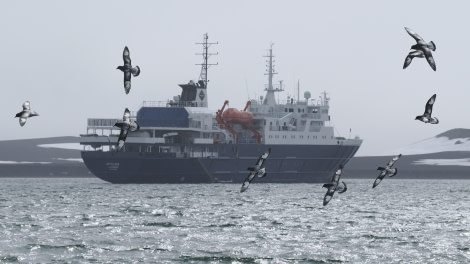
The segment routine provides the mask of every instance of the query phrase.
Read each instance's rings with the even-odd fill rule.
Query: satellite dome
[[[309,91],[305,91],[307,92],[304,92],[304,98],[308,100],[310,97],[311,99],[311,93]]]

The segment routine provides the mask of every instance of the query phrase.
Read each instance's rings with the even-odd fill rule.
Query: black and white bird
[[[415,120],[419,120],[425,123],[436,124],[440,123],[439,122],[439,121],[436,117],[432,117],[433,104],[435,103],[436,98],[436,94],[435,94],[427,101],[423,115],[417,116],[416,116]]]
[[[387,176],[392,177],[396,175],[398,171],[397,168],[393,168],[392,170],[392,167],[395,163],[402,155],[400,154],[391,159],[388,164],[384,167],[379,167],[376,169],[381,171],[380,173],[374,182],[372,188],[375,188],[383,179],[383,178]]]
[[[20,126],[24,126],[27,120],[27,118],[35,116],[39,116],[40,115],[36,112],[35,111],[31,111],[30,107],[30,103],[29,101],[25,101],[23,104],[23,111],[20,112],[15,115],[15,117],[19,117],[19,120]]]
[[[433,41],[426,43],[417,33],[406,27],[405,28],[405,29],[409,35],[415,39],[417,43],[415,45],[411,46],[412,51],[410,51],[405,60],[404,64],[403,69],[407,68],[410,63],[411,63],[412,59],[416,57],[421,58],[425,57],[429,64],[431,68],[435,71],[436,71],[436,64],[434,60],[431,52],[436,50],[436,46]]]
[[[347,186],[342,180],[342,185],[339,184],[339,182],[341,175],[343,167],[344,166],[340,165],[333,175],[332,178],[331,182],[323,185],[322,187],[327,188],[327,191],[324,197],[323,202],[323,206],[326,206],[331,200],[335,192],[338,191],[338,193],[342,193],[346,192],[347,188]]]
[[[261,178],[267,176],[266,169],[263,165],[266,160],[270,154],[271,150],[271,148],[270,148],[260,156],[257,161],[255,165],[256,166],[248,167],[248,169],[250,172],[244,181],[241,188],[240,192],[243,192],[247,190],[249,186],[253,179],[257,176]]]
[[[123,147],[129,131],[133,132],[138,131],[140,127],[138,123],[135,121],[130,119],[130,112],[128,108],[126,108],[124,112],[123,119],[123,121],[116,122],[114,126],[119,127],[120,129],[120,133],[117,144],[116,148],[116,152],[120,150]]]
[[[127,45],[124,49],[123,54],[124,65],[122,66],[118,66],[117,69],[121,70],[124,74],[124,87],[126,94],[128,94],[131,88],[131,74],[135,77],[136,77],[140,74],[140,70],[139,66],[132,67],[130,56],[130,53],[128,48]]]

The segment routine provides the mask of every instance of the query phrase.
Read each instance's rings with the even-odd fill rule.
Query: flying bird
[[[425,123],[436,124],[440,123],[439,122],[439,121],[436,117],[432,117],[431,115],[432,113],[433,105],[435,102],[436,98],[436,94],[435,94],[427,101],[423,115],[417,116],[416,116],[415,120],[419,120]]]
[[[26,122],[28,117],[39,116],[39,115],[37,112],[33,111],[30,110],[30,103],[29,101],[25,101],[23,104],[23,111],[20,112],[15,115],[15,117],[19,117],[19,120],[20,126],[24,126]]]
[[[137,122],[130,119],[130,112],[128,108],[126,108],[124,112],[123,119],[123,121],[116,122],[114,126],[119,127],[120,129],[120,133],[117,144],[116,151],[116,152],[120,150],[123,147],[129,131],[130,131],[134,132],[139,130],[140,126]]]
[[[392,177],[396,175],[398,170],[395,168],[392,169],[392,167],[397,160],[403,155],[400,154],[396,156],[391,160],[389,162],[385,167],[379,167],[376,169],[381,171],[380,173],[374,182],[372,188],[375,188],[383,179],[383,178],[387,176]]]
[[[124,87],[126,94],[128,94],[131,88],[131,72],[134,77],[136,77],[140,74],[140,70],[139,66],[132,67],[129,50],[127,46],[125,46],[123,53],[124,66],[118,66],[117,69],[121,70],[124,74]]]
[[[429,64],[431,68],[435,71],[436,71],[436,65],[431,52],[436,50],[436,46],[433,41],[426,43],[423,38],[422,38],[416,33],[410,29],[406,27],[405,28],[405,29],[409,35],[415,39],[417,43],[416,44],[411,46],[412,51],[410,51],[405,60],[404,64],[403,69],[407,68],[410,63],[411,63],[412,59],[416,57],[420,58],[425,57]]]
[[[271,148],[270,148],[260,156],[257,161],[255,165],[256,166],[248,167],[248,169],[250,172],[244,181],[241,188],[240,192],[243,192],[247,190],[249,186],[253,179],[257,176],[260,178],[267,176],[266,169],[263,165],[266,160],[271,152]]]
[[[322,187],[327,188],[327,191],[324,197],[323,202],[323,206],[325,206],[329,203],[333,196],[336,191],[338,191],[338,193],[342,193],[346,192],[347,188],[347,186],[342,180],[342,185],[339,185],[339,182],[341,175],[343,167],[344,166],[340,165],[333,175],[332,178],[331,182],[323,185]]]

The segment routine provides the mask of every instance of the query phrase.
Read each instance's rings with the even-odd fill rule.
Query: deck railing
[[[113,127],[116,122],[123,121],[119,119],[112,119],[94,118],[89,118],[87,121],[88,128],[89,127],[94,127],[98,128],[105,127]]]

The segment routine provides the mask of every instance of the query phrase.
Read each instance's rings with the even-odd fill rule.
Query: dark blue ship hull
[[[113,183],[204,183],[227,182],[241,183],[248,174],[247,168],[254,165],[258,158],[266,149],[271,148],[271,153],[265,164],[267,171],[267,176],[256,180],[257,182],[272,183],[323,183],[329,181],[333,172],[341,165],[345,165],[354,155],[358,149],[359,145],[270,145],[248,144],[214,144],[206,146],[218,152],[218,157],[191,158],[182,156],[178,159],[174,153],[121,152],[82,151],[82,157],[85,164],[92,173],[101,179]]]

